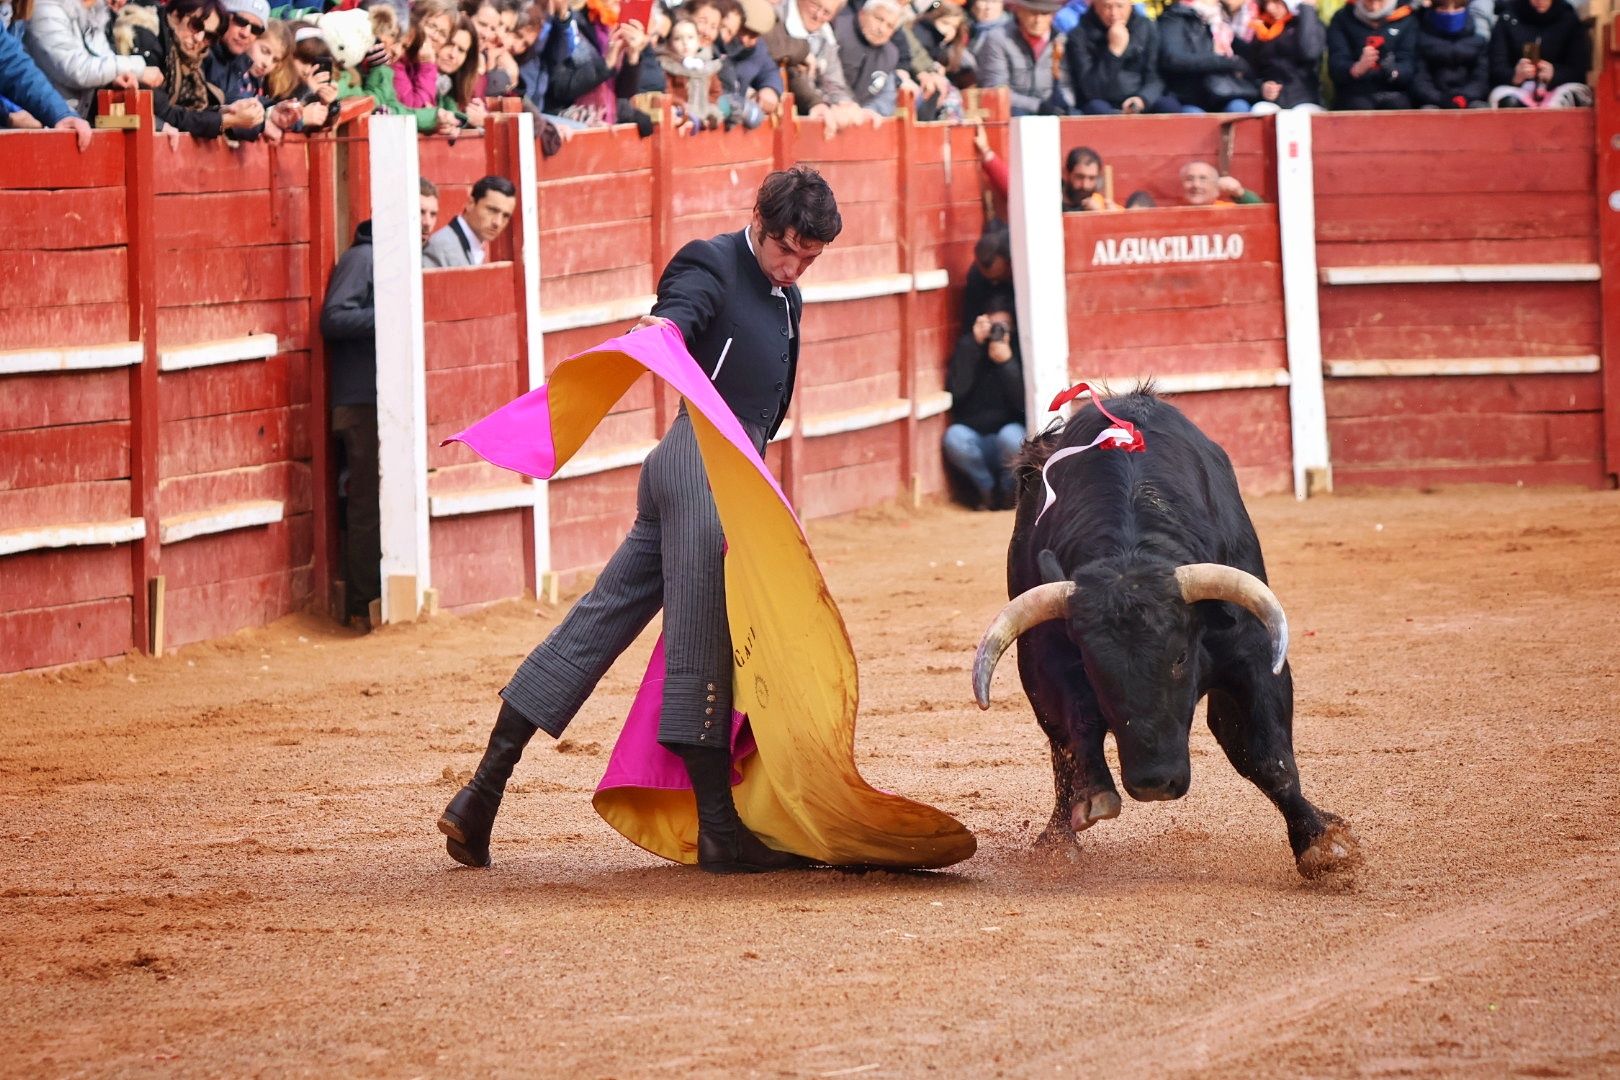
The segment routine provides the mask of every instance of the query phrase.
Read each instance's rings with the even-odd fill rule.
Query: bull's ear
[[[1054,552],[1049,549],[1042,549],[1038,555],[1038,566],[1043,582],[1048,584],[1065,582],[1069,580]]]

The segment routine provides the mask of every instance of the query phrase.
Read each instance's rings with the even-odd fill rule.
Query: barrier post
[[[1291,423],[1294,493],[1299,499],[1333,490],[1325,405],[1317,273],[1311,114],[1287,108],[1276,114],[1278,212]]]
[[[902,424],[902,441],[900,453],[900,483],[914,507],[921,502],[921,481],[917,465],[919,452],[918,347],[918,300],[916,280],[918,257],[916,218],[917,210],[918,165],[915,92],[908,89],[900,91],[898,102],[900,170],[898,241],[900,271],[908,278],[906,291],[901,295],[900,331],[901,343],[900,396],[908,401],[909,407]]]
[[[782,474],[779,478],[784,495],[795,511],[799,510],[804,452],[802,394],[795,392],[785,422],[790,428],[783,456]],[[795,103],[791,94],[783,94],[775,122],[773,150],[773,168],[780,172],[797,162],[797,148],[798,120]]]
[[[1612,486],[1620,480],[1620,34],[1615,23],[1608,25],[1606,43],[1610,62],[1604,65],[1599,77],[1596,95],[1597,180],[1596,197],[1599,226],[1601,275],[1600,290],[1602,316],[1601,361],[1603,396],[1603,435],[1604,469]]]
[[[340,619],[344,613],[333,593],[333,572],[338,563],[337,504],[337,477],[331,445],[329,391],[327,360],[320,322],[325,294],[338,249],[336,196],[335,139],[329,134],[313,135],[306,144],[309,164],[308,348],[310,357],[310,407],[313,550],[313,587],[319,612]]]
[[[412,117],[376,116],[370,124],[368,157],[371,168],[369,195],[373,236],[380,488],[381,578],[381,613],[384,624],[416,619],[431,581],[427,456],[424,314],[419,209],[419,169],[415,123]]]
[[[1044,426],[1048,405],[1057,393],[1070,385],[1066,282],[1066,250],[1059,178],[1061,174],[1060,123],[1057,117],[1021,117],[1011,120],[1009,218],[1016,304],[1025,386],[1026,425],[1032,433]]]
[[[108,116],[117,102],[125,115],[138,117],[136,124],[125,129],[125,208],[127,233],[128,339],[142,343],[142,361],[129,369],[130,453],[131,516],[144,520],[144,534],[130,542],[133,639],[136,649],[148,654],[162,650],[153,619],[160,600],[153,590],[160,590],[159,461],[160,388],[156,288],[154,124],[151,93],[144,91],[100,91],[100,114]]]
[[[659,121],[653,133],[652,162],[652,179],[651,260],[655,284],[675,252],[672,248],[672,225],[674,198],[674,163],[676,144],[673,100],[666,96],[660,107]],[[660,439],[670,428],[679,409],[679,395],[671,385],[661,380],[654,380],[654,423]]]

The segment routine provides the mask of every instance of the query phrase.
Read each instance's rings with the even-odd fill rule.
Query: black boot
[[[770,848],[743,825],[736,811],[731,792],[731,759],[729,751],[682,745],[665,745],[682,758],[692,782],[696,800],[699,825],[698,864],[701,869],[716,874],[758,872],[800,868],[812,865],[811,861],[800,856]]]
[[[467,866],[486,867],[490,866],[489,846],[490,832],[508,780],[525,747],[538,729],[504,700],[485,753],[472,779],[452,799],[438,820],[438,829],[447,837],[446,848],[452,858]]]

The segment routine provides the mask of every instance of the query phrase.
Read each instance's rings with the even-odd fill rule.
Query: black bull
[[[1120,800],[1103,753],[1104,735],[1114,734],[1125,790],[1138,801],[1174,799],[1186,794],[1191,778],[1188,739],[1197,702],[1207,697],[1207,723],[1233,766],[1282,811],[1298,869],[1307,878],[1357,862],[1359,848],[1346,822],[1308,802],[1302,792],[1292,744],[1293,686],[1286,660],[1287,624],[1280,604],[1267,586],[1261,548],[1226,453],[1178,410],[1145,390],[1105,402],[1111,412],[1135,425],[1146,441],[1143,453],[1098,447],[1056,462],[1047,476],[1057,498],[1043,516],[1042,465],[1061,448],[1086,446],[1111,422],[1089,405],[1062,426],[1028,441],[1019,467],[1020,495],[1008,559],[1009,604],[984,636],[974,667],[975,694],[987,708],[991,675],[1002,653],[1017,638],[1021,683],[1051,746],[1057,804],[1042,839],[1068,841],[1079,831],[1120,812]]]

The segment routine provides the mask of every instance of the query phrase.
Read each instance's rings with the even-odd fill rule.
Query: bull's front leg
[[[1209,693],[1207,718],[1210,729],[1236,770],[1260,789],[1283,813],[1297,869],[1305,878],[1315,878],[1334,871],[1351,869],[1361,861],[1360,845],[1346,820],[1315,807],[1303,794],[1292,745],[1292,674],[1286,666],[1280,676],[1272,676],[1268,670],[1255,672],[1227,690],[1215,689]]]
[[[1049,627],[1037,627],[1019,640],[1018,659],[1021,681],[1041,727],[1050,742],[1054,782],[1054,810],[1036,843],[1044,845],[1073,843],[1075,834],[1102,819],[1117,816],[1121,803],[1102,752],[1102,729],[1099,721],[1094,732],[1084,723],[1084,709],[1075,688],[1085,685],[1083,669],[1069,661],[1067,639]]]

